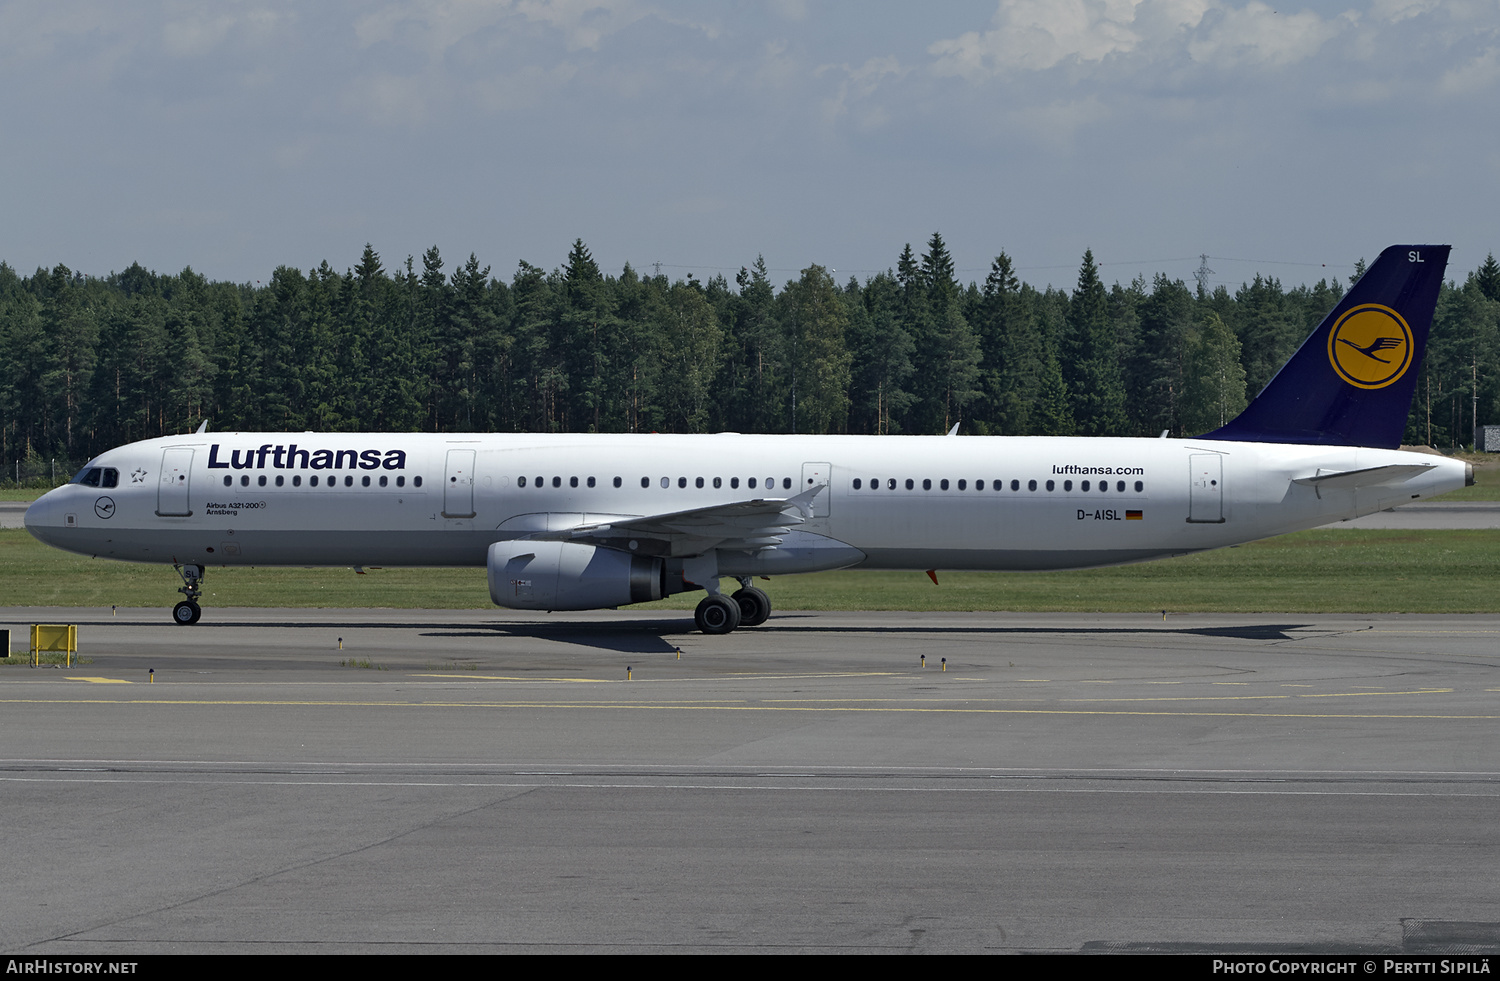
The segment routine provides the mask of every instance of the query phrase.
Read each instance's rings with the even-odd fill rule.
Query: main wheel
[[[711,595],[702,600],[695,611],[695,621],[698,628],[706,634],[726,634],[737,628],[741,621],[741,611],[738,603],[721,595]]]
[[[200,620],[202,612],[198,604],[187,601],[182,601],[175,606],[172,614],[174,622],[180,625],[190,625],[195,624]]]
[[[750,627],[761,625],[768,619],[771,611],[771,603],[767,594],[755,587],[745,587],[733,593],[731,597],[739,606],[741,615],[740,625]]]

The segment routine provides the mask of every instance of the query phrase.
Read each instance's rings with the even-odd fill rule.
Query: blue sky
[[[1258,270],[1292,284],[1340,275],[1392,242],[1451,242],[1460,275],[1499,247],[1500,4],[1493,0],[1379,0],[1366,4],[1224,0],[966,0],[952,3],[455,0],[293,3],[0,0],[0,170],[4,191],[0,258],[22,272],[59,263],[98,275],[138,262],[165,273],[190,265],[214,279],[263,280],[278,265],[351,267],[368,241],[391,268],[437,244],[451,268],[471,252],[505,279],[522,259],[552,269],[582,237],[607,273],[660,261],[668,274],[732,275],[762,252],[778,284],[814,262],[863,279],[940,230],[965,280],[978,279],[1003,248],[1030,282],[1071,285],[1084,249],[1092,248],[1108,282],[1161,272],[1189,279],[1200,254],[1231,289]]]

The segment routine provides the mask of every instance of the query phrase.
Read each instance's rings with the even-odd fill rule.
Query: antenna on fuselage
[[[200,424],[196,431],[195,429],[195,434],[203,434],[206,432],[209,420],[205,419]]]

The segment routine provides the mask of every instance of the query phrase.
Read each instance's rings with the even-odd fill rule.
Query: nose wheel
[[[174,569],[178,572],[185,585],[177,590],[184,595],[185,599],[173,608],[172,615],[174,623],[181,625],[194,625],[201,619],[202,611],[198,601],[201,596],[201,588],[204,572],[202,565],[188,565],[174,565]]]

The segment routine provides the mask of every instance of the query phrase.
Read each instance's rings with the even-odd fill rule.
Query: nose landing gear
[[[185,600],[176,604],[172,612],[173,621],[180,625],[190,625],[198,623],[202,614],[198,601],[202,592],[201,588],[204,572],[203,567],[198,565],[174,565],[174,569],[178,572],[184,583],[178,591],[185,596]]]

